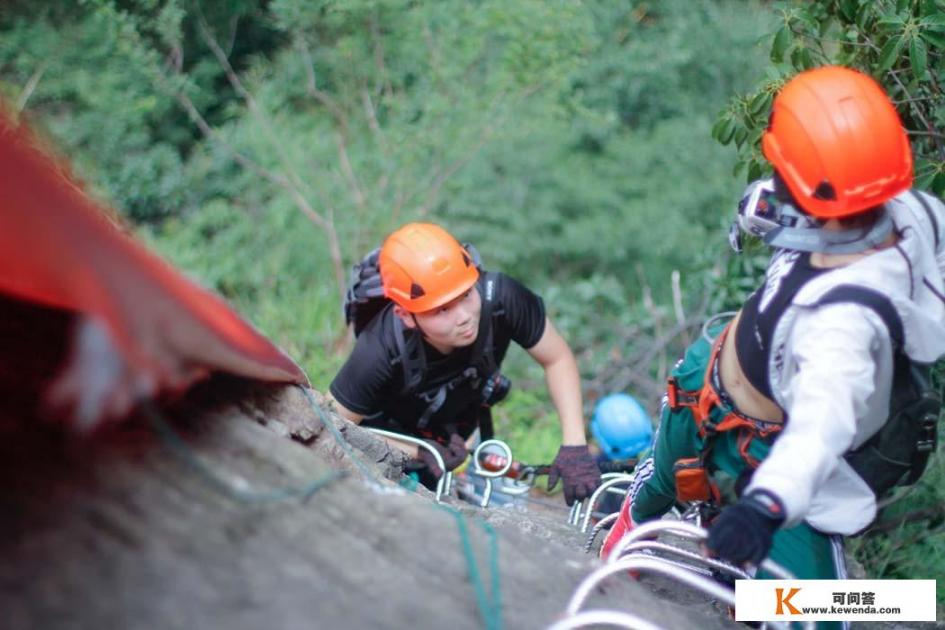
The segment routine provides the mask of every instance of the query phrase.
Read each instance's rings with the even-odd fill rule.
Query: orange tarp
[[[53,395],[74,406],[83,404],[83,426],[127,413],[136,399],[182,390],[211,371],[219,371],[266,381],[304,383],[308,380],[298,366],[215,295],[198,286],[117,229],[105,216],[100,208],[71,181],[65,168],[40,150],[32,134],[0,112],[0,291],[23,300],[74,311],[82,315],[76,328],[73,355],[53,387]]]

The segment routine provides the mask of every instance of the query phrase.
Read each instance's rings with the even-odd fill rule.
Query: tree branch
[[[334,224],[313,208],[302,193],[302,184],[272,127],[253,96],[243,85],[224,52],[211,33],[202,14],[199,14],[198,24],[202,37],[220,63],[231,86],[239,94],[262,128],[287,175],[283,188],[287,190],[298,208],[314,223],[325,231],[329,241],[329,251],[332,262],[336,285],[343,300],[346,282],[343,261]]]
[[[373,47],[375,65],[377,69],[382,86],[383,92],[387,98],[393,98],[393,89],[385,61],[385,57],[380,29],[375,9],[369,20],[369,25]]]
[[[17,99],[14,105],[14,115],[17,116],[23,112],[31,96],[37,87],[48,66],[48,62],[44,61],[34,70]]]
[[[343,134],[347,137],[349,128],[348,117],[343,109],[331,95],[318,88],[313,60],[309,49],[302,35],[298,34],[295,39],[297,50],[304,61],[303,65],[306,75],[306,90],[310,96],[329,110]]]

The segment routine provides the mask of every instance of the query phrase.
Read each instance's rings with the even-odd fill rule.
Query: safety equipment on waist
[[[592,433],[605,456],[610,460],[627,459],[633,458],[650,446],[653,436],[652,422],[646,412],[634,397],[624,393],[606,395],[597,404],[590,425]]]
[[[774,100],[769,124],[762,138],[762,152],[784,179],[792,194],[807,214],[823,219],[852,216],[881,204],[909,188],[913,178],[913,164],[908,138],[893,104],[878,83],[868,76],[857,71],[837,66],[824,66],[800,73],[786,83]]]
[[[673,471],[675,483],[677,502],[686,503],[694,501],[706,502],[711,501],[719,503],[721,499],[719,490],[715,483],[711,480],[707,471],[704,466],[701,458],[683,458],[676,461],[673,466]]]
[[[889,212],[883,211],[872,224],[859,227],[827,230],[823,229],[823,221],[801,211],[792,203],[778,198],[775,192],[775,178],[766,178],[749,183],[738,205],[738,213],[730,228],[728,241],[737,254],[743,249],[742,233],[761,238],[766,245],[789,250],[842,255],[862,252],[880,245],[893,233],[894,225]]]
[[[575,500],[582,500],[588,498],[600,484],[601,480],[600,469],[589,451],[587,445],[561,445],[549,472],[548,485],[549,490],[554,489],[560,477],[563,483],[564,497],[567,505],[572,505]]]
[[[490,407],[505,399],[511,388],[511,382],[509,378],[499,372],[495,372],[486,378],[481,390],[481,405],[485,407]]]
[[[754,469],[761,463],[748,452],[753,440],[760,439],[770,442],[782,428],[781,423],[767,422],[739,413],[722,390],[718,370],[718,359],[725,339],[731,328],[729,323],[714,341],[704,377],[702,389],[695,391],[682,390],[674,376],[669,376],[667,391],[667,404],[672,413],[688,408],[696,425],[699,437],[705,441],[701,457],[704,466],[712,447],[712,443],[717,434],[732,431],[736,431],[738,448],[741,457]],[[720,409],[724,413],[713,415],[714,409]]]
[[[750,470],[756,469],[761,462],[749,452],[755,439],[770,445],[783,426],[779,423],[765,422],[738,412],[722,388],[718,372],[718,361],[722,346],[731,328],[731,322],[721,332],[713,343],[700,390],[686,390],[681,388],[675,376],[669,376],[667,391],[667,406],[672,413],[688,408],[703,444],[698,457],[678,459],[674,464],[673,472],[676,484],[677,500],[683,503],[695,501],[717,505],[723,502],[723,494],[709,465],[710,457],[718,434],[732,432],[739,454]],[[726,498],[733,499],[726,493]]]
[[[378,260],[384,295],[411,313],[422,313],[444,305],[458,297],[471,288],[479,277],[479,271],[471,254],[440,226],[427,223],[411,223],[400,228],[386,239],[378,255]]]
[[[754,491],[740,499],[736,504],[724,509],[709,528],[706,545],[710,552],[727,561],[736,565],[750,564],[756,566],[767,556],[771,548],[775,532],[785,520],[785,510],[783,504],[778,497],[766,491]]]

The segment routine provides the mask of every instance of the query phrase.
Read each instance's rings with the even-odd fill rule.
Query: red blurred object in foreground
[[[126,416],[138,400],[182,391],[214,370],[272,382],[307,383],[305,374],[290,358],[243,320],[218,297],[201,288],[121,232],[104,215],[101,209],[69,179],[67,170],[39,149],[33,134],[7,117],[0,103],[0,292],[21,300],[73,312],[79,317],[72,335],[71,354],[47,393],[47,402],[64,411],[81,429],[91,428],[106,420]]]

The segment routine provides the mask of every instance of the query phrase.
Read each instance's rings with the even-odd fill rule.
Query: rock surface
[[[339,445],[299,388],[263,386],[217,377],[156,417],[145,415],[107,433],[82,441],[33,424],[4,434],[0,452],[0,626],[9,630],[44,628],[276,629],[343,628],[446,628],[460,630],[485,627],[463,551],[460,523],[455,513],[433,504],[428,491],[409,493],[397,486],[403,459],[367,431],[337,421],[348,447]],[[488,523],[496,533],[503,627],[546,628],[560,615],[577,584],[599,564],[581,550],[584,538],[552,511],[481,510],[468,504],[452,502],[461,514],[487,594],[490,582]],[[666,628],[735,628],[718,605],[689,594],[656,595],[653,581],[634,582],[620,575],[591,597],[588,606],[631,611]],[[278,489],[303,488],[314,480],[332,479],[342,469],[346,477],[328,481],[306,499],[273,492]]]

